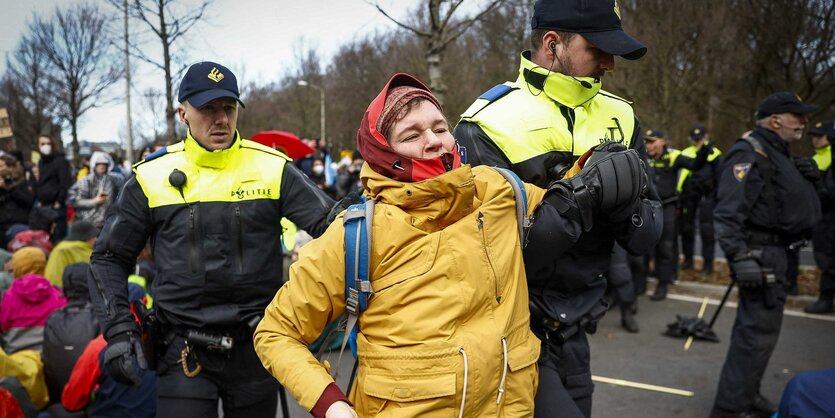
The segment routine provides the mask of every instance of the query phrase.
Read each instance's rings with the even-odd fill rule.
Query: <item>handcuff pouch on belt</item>
[[[764,306],[769,309],[776,307],[778,302],[775,289],[779,284],[776,279],[776,276],[773,268],[763,266],[762,249],[755,249],[757,248],[750,250],[751,256],[760,264],[762,275],[762,287]]]

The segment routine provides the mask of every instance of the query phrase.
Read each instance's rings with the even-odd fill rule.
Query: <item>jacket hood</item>
[[[360,174],[367,198],[373,199],[380,203],[395,205],[412,216],[412,226],[428,232],[438,231],[462,218],[474,210],[475,186],[473,172],[468,164],[423,181],[413,182],[402,182],[379,174],[366,163],[363,167]]]
[[[77,262],[69,265],[65,267],[62,278],[63,282],[63,293],[68,300],[74,302],[84,302],[90,300],[87,276],[89,268],[89,264],[85,262]]]
[[[29,303],[34,304],[41,303],[51,298],[53,294],[59,292],[45,277],[35,274],[28,274],[14,280],[8,291]]]
[[[95,166],[98,164],[105,163],[108,167],[107,172],[109,173],[113,169],[114,163],[112,158],[107,153],[99,151],[95,151],[90,158],[89,168],[91,173],[95,173]]]
[[[444,154],[438,158],[428,159],[413,159],[399,155],[390,147],[383,133],[377,131],[376,126],[385,105],[386,99],[391,89],[401,86],[409,86],[424,90],[431,94],[430,89],[413,76],[403,73],[396,73],[376,97],[371,102],[363,117],[357,136],[357,148],[371,168],[378,173],[395,180],[405,182],[422,181],[460,166],[461,162],[457,142],[454,152]]]

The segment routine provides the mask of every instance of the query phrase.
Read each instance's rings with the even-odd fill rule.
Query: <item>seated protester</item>
[[[40,249],[33,247],[25,247],[14,253],[11,261],[15,276],[12,286],[6,291],[0,304],[0,329],[3,346],[7,354],[12,354],[21,350],[28,350],[41,351],[43,339],[43,328],[49,315],[66,304],[66,300],[61,294],[60,290],[50,284],[48,280],[41,275],[46,261],[43,253]]]
[[[131,418],[152,418],[156,416],[156,376],[153,370],[141,370],[135,385],[131,386],[119,383],[112,379],[109,373],[105,372],[104,351],[107,344],[101,334],[88,344],[75,366],[61,396],[61,402],[66,411],[78,411],[87,408],[87,418],[98,418],[124,417]],[[136,283],[128,283],[128,301],[132,304],[137,301],[144,303],[145,291]]]
[[[2,155],[0,159],[0,248],[5,248],[8,241],[12,240],[16,233],[28,229],[27,224],[30,211],[34,204],[34,192],[31,186],[26,180],[21,164],[12,155]]]
[[[807,371],[796,374],[786,385],[775,417],[783,418],[806,417],[835,417],[835,399],[831,395],[832,388],[835,387],[835,368],[830,369]]]
[[[29,213],[29,229],[18,233],[14,237],[7,245],[8,250],[14,253],[18,249],[23,247],[30,246],[41,248],[47,255],[52,251],[53,247],[51,240],[51,235],[56,227],[56,223],[59,217],[59,213],[51,208],[45,207],[36,207]]]
[[[291,266],[290,278],[268,306],[254,336],[256,351],[265,368],[278,379],[314,417],[457,415],[471,417],[499,416],[518,417],[533,415],[540,342],[530,330],[527,286],[517,218],[533,215],[532,229],[548,228],[546,239],[528,244],[547,246],[555,257],[575,243],[594,216],[612,209],[603,204],[600,165],[619,161],[641,170],[636,152],[616,152],[587,165],[573,181],[584,185],[591,192],[582,209],[567,183],[555,184],[549,191],[508,179],[491,167],[461,165],[457,145],[435,97],[420,81],[406,74],[397,74],[371,103],[362,120],[356,141],[366,163],[360,171],[367,199],[375,201],[369,244],[369,286],[373,291],[357,323],[358,373],[350,400],[355,412],[324,366],[317,362],[306,346],[318,338],[325,327],[346,310],[346,279],[345,212],[336,219],[324,234],[301,249],[299,260]],[[637,204],[642,181],[637,181],[634,190],[619,189],[612,203],[620,208]],[[517,215],[516,199],[523,200],[513,189],[521,185],[527,196],[527,208]]]
[[[71,264],[64,270],[62,291],[67,300],[67,305],[53,312],[47,320],[44,329],[44,338],[42,356],[46,381],[50,399],[52,403],[60,403],[61,393],[70,376],[76,362],[89,342],[100,334],[99,322],[91,303],[87,280],[87,275],[89,268],[89,263],[81,262]]]
[[[81,262],[89,264],[92,250],[98,234],[98,229],[91,223],[87,221],[77,221],[69,226],[70,231],[67,237],[56,245],[50,254],[47,262],[44,276],[55,286],[61,286],[64,269],[68,265]]]
[[[75,208],[75,217],[77,221],[87,221],[91,223],[99,230],[103,227],[107,212],[115,200],[124,183],[124,177],[120,174],[113,172],[114,162],[108,154],[97,150],[90,158],[90,173],[71,187],[68,194],[67,203]]]
[[[45,407],[48,402],[48,395],[43,374],[43,366],[39,353],[32,350],[22,350],[12,354],[8,354],[2,349],[0,349],[0,379],[7,378],[15,378],[25,390],[31,403],[38,409]],[[1,418],[6,416],[0,413]],[[25,396],[20,398],[25,400]]]

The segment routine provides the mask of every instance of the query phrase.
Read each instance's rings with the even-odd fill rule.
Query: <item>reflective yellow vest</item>
[[[630,102],[600,89],[600,82],[590,78],[581,78],[590,83],[592,88],[583,87],[578,81],[559,73],[549,72],[530,61],[527,51],[522,54],[519,75],[516,81],[506,83],[495,87],[476,100],[462,115],[462,120],[475,123],[491,138],[513,165],[552,152],[563,154],[561,163],[566,164],[566,168],[590,148],[606,141],[618,141],[630,148],[635,127],[635,117]]]
[[[683,185],[691,175],[692,171],[683,167],[680,171],[679,176],[676,192],[681,193],[683,189]],[[692,145],[681,151],[682,155],[692,158],[696,158],[697,153],[699,148],[694,145]],[[717,148],[713,147],[711,154],[707,158],[707,162],[709,163],[713,161],[721,155],[721,151]]]
[[[816,149],[813,158],[817,165],[820,171],[827,171],[831,165],[832,160],[831,151],[831,145],[827,145],[827,146]]]

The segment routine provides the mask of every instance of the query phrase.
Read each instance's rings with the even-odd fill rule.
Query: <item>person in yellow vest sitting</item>
[[[812,236],[815,260],[821,271],[820,282],[820,295],[817,301],[804,309],[808,313],[831,313],[835,310],[833,306],[833,299],[835,295],[835,182],[831,168],[832,157],[831,152],[831,144],[835,139],[835,121],[816,122],[809,132],[815,151],[813,158],[819,171],[823,172],[822,179],[816,186],[822,209],[822,220],[814,227]]]
[[[699,233],[701,240],[701,254],[704,260],[702,274],[707,275],[713,273],[713,264],[715,249],[715,242],[713,224],[713,211],[716,201],[716,187],[721,161],[721,150],[711,146],[711,150],[708,154],[706,163],[700,170],[681,169],[678,176],[677,191],[679,198],[679,224],[684,262],[681,268],[692,269],[694,252],[695,228],[698,212]],[[681,151],[681,155],[695,159],[699,150],[711,142],[707,129],[701,125],[696,125],[691,128],[689,135],[692,145]]]

